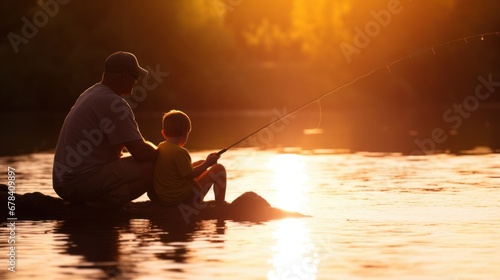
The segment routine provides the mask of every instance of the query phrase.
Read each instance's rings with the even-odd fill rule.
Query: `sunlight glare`
[[[285,219],[277,223],[277,230],[273,233],[277,243],[273,248],[274,256],[269,262],[273,265],[273,269],[268,272],[268,279],[316,279],[317,267],[319,260],[314,252],[315,248],[308,235],[308,231],[304,221],[296,219]]]
[[[270,170],[274,172],[272,186],[276,192],[275,199],[276,207],[290,211],[300,211],[305,204],[306,194],[307,189],[305,185],[308,179],[308,177],[305,171],[305,166],[302,156],[294,154],[281,154],[273,157],[269,160],[268,167]]]

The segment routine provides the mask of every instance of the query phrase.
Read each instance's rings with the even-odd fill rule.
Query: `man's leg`
[[[106,207],[123,205],[139,197],[147,191],[152,185],[154,169],[154,164],[145,162],[138,162],[131,157],[125,157],[102,166],[98,173],[92,175],[83,182],[79,182],[78,191],[74,194],[77,201],[84,201],[87,205],[94,207]]]
[[[154,163],[144,162],[140,162],[138,165],[143,178],[136,181],[131,182],[126,185],[128,185],[131,201],[139,197],[148,191],[152,187],[153,183],[154,167]]]

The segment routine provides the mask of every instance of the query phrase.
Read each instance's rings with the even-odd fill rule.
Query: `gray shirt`
[[[108,87],[99,82],[82,93],[77,100],[66,117],[60,133],[54,156],[53,181],[54,187],[67,185],[82,176],[88,175],[98,171],[101,165],[119,159],[125,142],[143,139],[131,108],[125,100],[116,94]]]

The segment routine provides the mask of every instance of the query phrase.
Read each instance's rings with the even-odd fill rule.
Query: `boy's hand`
[[[195,165],[193,164],[194,169],[193,170],[187,177],[189,179],[195,179],[208,169],[208,168],[217,163],[217,161],[220,157],[221,156],[215,153],[213,153],[208,155],[205,161],[204,161],[199,165]]]
[[[205,161],[205,163],[208,165],[206,166],[211,166],[217,163],[217,161],[220,157],[221,156],[216,153],[212,153],[208,155]]]

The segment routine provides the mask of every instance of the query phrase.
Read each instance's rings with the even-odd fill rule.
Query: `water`
[[[235,149],[226,153],[220,161],[227,167],[229,175],[227,200],[231,201],[242,193],[251,190],[266,198],[273,206],[310,215],[305,218],[291,218],[258,223],[208,220],[188,227],[179,228],[163,222],[137,219],[124,222],[72,221],[16,221],[17,265],[15,273],[8,271],[6,263],[8,227],[5,222],[0,226],[1,278],[18,279],[297,279],[500,279],[500,154],[458,156],[442,154],[417,157],[375,153],[338,154],[326,153],[283,153],[273,150]],[[38,191],[55,196],[51,188],[52,153],[36,153],[27,155],[0,158],[0,166],[16,168],[17,193]],[[193,152],[193,160],[203,158],[209,151]],[[0,182],[6,182],[6,171],[0,174]]]

